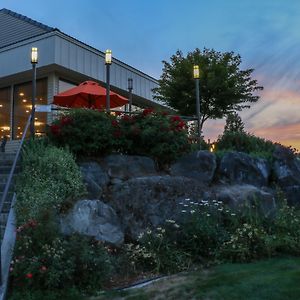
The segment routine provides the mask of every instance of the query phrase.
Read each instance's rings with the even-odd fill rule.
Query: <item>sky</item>
[[[258,80],[258,84],[263,86],[264,90],[259,93],[260,100],[249,108],[240,113],[246,129],[250,133],[300,149],[300,5],[300,0],[187,0],[183,1],[175,0],[56,0],[47,1],[26,0],[0,0],[0,8],[6,8],[58,29],[67,34],[100,50],[112,49],[114,57],[158,79],[162,72],[162,60],[167,60],[179,49],[186,53],[197,48],[213,48],[218,51],[232,51],[242,56],[242,69],[254,68],[253,78]],[[204,137],[213,140],[223,131],[224,119],[204,123]]]

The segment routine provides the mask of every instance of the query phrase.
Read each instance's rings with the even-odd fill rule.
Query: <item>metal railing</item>
[[[32,115],[30,115],[27,121],[25,128],[24,128],[22,137],[20,141],[20,144],[17,151],[7,180],[2,197],[0,203],[0,216],[2,213],[3,207],[7,197],[12,181],[12,180],[21,151],[27,132],[31,121]],[[2,286],[3,282],[2,273],[3,275],[2,264],[2,259],[1,247],[3,242],[3,238],[0,247],[0,285]],[[4,227],[6,228],[7,223]],[[3,236],[4,238],[4,233]]]

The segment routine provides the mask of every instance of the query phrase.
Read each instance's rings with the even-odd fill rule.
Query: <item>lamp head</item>
[[[36,47],[32,47],[31,52],[31,63],[33,64],[37,64],[38,62],[38,48]]]
[[[199,79],[200,76],[199,71],[199,66],[198,65],[194,65],[193,70],[194,79]]]
[[[105,64],[109,64],[109,66],[112,62],[112,51],[108,49],[105,51]]]

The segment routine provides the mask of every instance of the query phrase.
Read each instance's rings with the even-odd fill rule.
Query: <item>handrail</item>
[[[16,165],[19,158],[20,153],[26,136],[32,118],[32,114],[31,114],[28,119],[25,127],[23,133],[19,146],[14,159],[13,164],[10,171],[5,187],[0,203],[0,215],[2,212],[2,210],[12,181],[13,175],[15,171]],[[3,283],[2,276],[3,272],[2,267],[2,252],[1,254],[2,239],[0,246],[0,283],[1,287]]]
[[[9,175],[0,203],[0,215],[2,212],[3,206],[7,196],[10,186],[15,169],[21,150],[24,141],[29,127],[32,116],[31,114],[28,119],[21,139],[20,144],[16,153],[16,155],[11,169]]]

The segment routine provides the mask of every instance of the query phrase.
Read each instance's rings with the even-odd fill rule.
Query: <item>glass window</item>
[[[16,85],[14,89],[14,100],[13,137],[15,139],[21,138],[22,134],[31,111],[32,84],[32,82],[28,82],[20,85]],[[47,79],[41,79],[37,80],[36,87],[36,104],[43,105],[47,105]],[[47,113],[41,112],[35,112],[35,131],[37,136],[41,135],[45,133],[46,124],[47,120]],[[28,129],[28,137],[30,133]]]
[[[10,106],[11,108],[10,97],[11,90],[8,86],[8,88],[4,88],[0,89],[0,136],[1,140],[4,136],[10,137]]]
[[[60,93],[70,89],[77,86],[75,83],[70,82],[60,79],[59,80],[59,87],[58,92]]]

